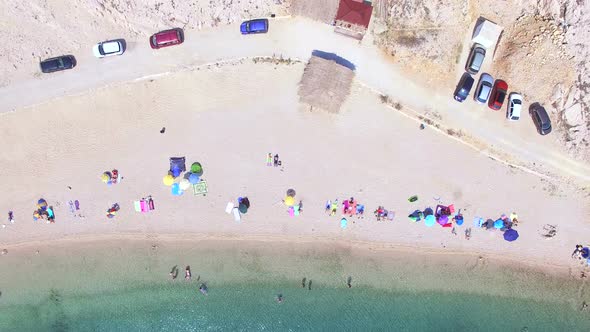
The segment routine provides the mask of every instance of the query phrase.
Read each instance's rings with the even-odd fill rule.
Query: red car
[[[508,86],[506,82],[498,79],[494,83],[494,84],[488,104],[489,108],[493,110],[499,110],[502,106],[507,94]]]
[[[179,28],[162,31],[155,34],[150,37],[150,45],[152,49],[159,49],[159,48],[171,46],[183,43],[184,37],[183,30]]]

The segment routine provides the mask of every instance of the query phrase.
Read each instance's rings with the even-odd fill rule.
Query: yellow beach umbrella
[[[163,183],[167,186],[171,186],[174,182],[174,177],[172,175],[168,174],[163,179]]]
[[[189,180],[187,179],[183,179],[179,182],[179,186],[181,190],[187,190],[190,186],[191,184]]]
[[[285,197],[284,201],[285,205],[289,206],[293,206],[295,203],[295,199],[293,197],[289,196]]]
[[[101,177],[102,182],[107,183],[110,179],[111,181],[111,176],[106,172],[102,174]]]

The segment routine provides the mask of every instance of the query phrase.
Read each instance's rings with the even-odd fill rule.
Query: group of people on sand
[[[171,270],[169,274],[169,275],[173,281],[174,280],[178,277],[179,271],[178,267],[175,265]],[[192,275],[190,266],[186,266],[185,269],[185,279],[186,281],[190,281],[192,279]],[[207,283],[201,283],[199,287],[199,291],[204,295],[208,295],[208,288],[206,284]],[[200,279],[200,275],[197,279],[198,282]]]
[[[358,218],[364,218],[364,214],[365,206],[357,202],[353,197],[349,197],[351,198],[347,200],[343,200],[341,205],[342,209],[342,215],[348,215],[351,217],[356,214]],[[336,215],[339,205],[339,200],[335,199],[334,201],[329,200],[326,202],[325,209],[326,213],[329,213],[330,217]]]

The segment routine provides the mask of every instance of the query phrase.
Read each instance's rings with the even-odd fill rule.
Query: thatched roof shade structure
[[[311,110],[322,110],[333,113],[337,113],[349,94],[354,76],[354,65],[344,59],[338,57],[334,54],[314,51],[314,55],[310,59],[305,69],[300,82],[299,93],[300,101],[309,106]]]

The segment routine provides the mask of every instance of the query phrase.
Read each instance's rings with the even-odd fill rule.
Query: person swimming
[[[199,286],[199,290],[204,296],[208,295],[208,288],[205,283],[203,283]]]
[[[276,298],[276,300],[279,304],[283,302],[284,299],[282,294],[278,294]]]

